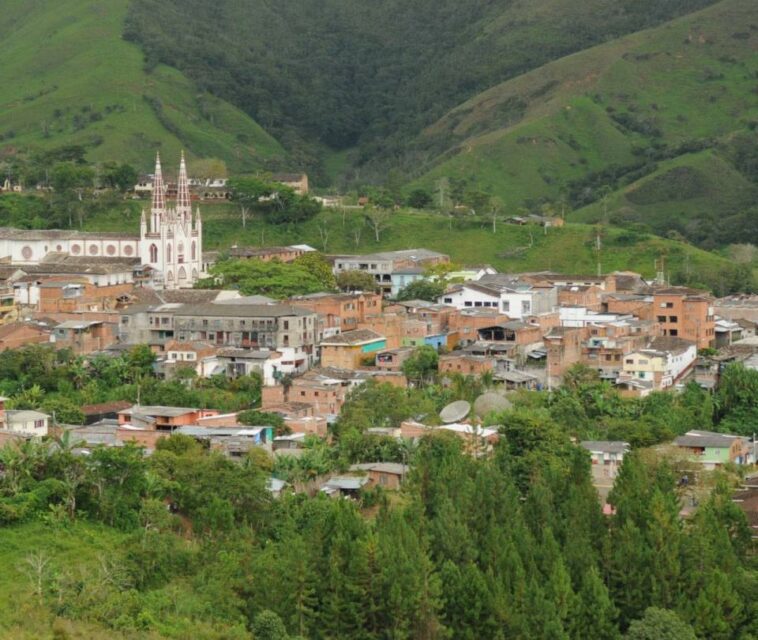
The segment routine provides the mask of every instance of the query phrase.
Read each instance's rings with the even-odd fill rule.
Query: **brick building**
[[[385,337],[371,330],[365,329],[360,329],[336,335],[323,341],[319,344],[321,365],[325,367],[333,367],[347,369],[356,369],[364,365],[364,360],[369,359],[373,362],[376,352],[385,349],[387,345]]]
[[[708,348],[715,343],[715,331],[714,298],[705,292],[684,287],[668,287],[655,289],[653,293],[653,319],[661,325],[663,336],[676,337],[696,343],[698,349]]]
[[[330,335],[336,331],[346,332],[359,328],[360,323],[364,322],[368,315],[380,314],[382,310],[382,296],[377,293],[366,292],[360,293],[332,293],[323,292],[289,298],[285,303],[299,308],[307,309],[319,315],[324,336]]]

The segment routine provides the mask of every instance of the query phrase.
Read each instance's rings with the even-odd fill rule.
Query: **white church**
[[[199,209],[193,215],[185,160],[182,152],[179,172],[175,207],[168,206],[166,200],[166,186],[163,181],[160,156],[156,158],[151,207],[149,213],[142,211],[139,236],[119,233],[54,230],[24,230],[0,227],[0,256],[3,262],[19,266],[49,263],[59,257],[72,259],[80,264],[128,261],[137,266],[150,268],[152,284],[158,288],[172,289],[192,287],[202,274],[202,222]]]

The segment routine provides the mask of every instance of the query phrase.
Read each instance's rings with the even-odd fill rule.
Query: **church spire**
[[[178,180],[177,197],[177,212],[186,213],[184,212],[191,214],[191,205],[189,187],[185,159],[183,149],[181,155],[180,167]]]
[[[158,211],[163,211],[165,207],[165,195],[159,151],[157,152],[156,159],[156,163],[153,182],[152,203],[152,208],[154,213]]]

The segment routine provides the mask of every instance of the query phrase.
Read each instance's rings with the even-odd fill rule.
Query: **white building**
[[[167,207],[159,155],[156,160],[149,223],[144,209],[142,213],[140,228],[139,255],[143,265],[148,265],[154,270],[153,281],[160,287],[170,289],[190,287],[199,279],[202,272],[202,222],[199,210],[193,216],[184,154],[182,153],[177,189],[177,199],[175,208]]]
[[[552,312],[558,305],[558,292],[556,287],[551,285],[535,285],[504,274],[488,274],[474,282],[465,282],[450,288],[437,300],[441,304],[451,305],[459,309],[476,308],[490,308],[495,309],[513,319],[521,319],[525,317]]]
[[[38,437],[42,437],[48,435],[48,431],[50,416],[41,412],[30,410],[5,410],[5,414],[3,428],[15,434]]]
[[[634,320],[634,316],[630,314],[600,313],[589,310],[585,307],[575,306],[561,306],[559,309],[560,325],[566,327],[585,327],[589,325],[628,321]]]
[[[199,211],[192,213],[184,155],[182,154],[180,166],[176,207],[171,208],[166,205],[165,193],[159,156],[157,159],[149,220],[143,209],[139,235],[126,233],[90,232],[71,230],[25,230],[10,228],[0,228],[0,260],[22,268],[28,265],[53,265],[64,273],[68,268],[73,276],[87,269],[87,264],[104,263],[109,259],[126,261],[133,260],[135,264],[148,265],[153,269],[154,286],[172,289],[192,286],[202,273],[202,223]],[[109,273],[98,274],[98,280],[92,284],[102,285],[131,280],[131,275]]]
[[[628,354],[624,356],[623,372],[618,376],[617,383],[637,392],[641,395],[646,395],[652,391],[661,390],[671,387],[682,379],[694,365],[697,359],[697,348],[696,343],[670,337],[656,337],[651,340],[647,347]]]

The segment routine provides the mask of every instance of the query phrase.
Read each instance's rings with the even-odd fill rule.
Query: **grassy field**
[[[144,69],[142,52],[120,38],[128,1],[124,0],[97,1],[93,0],[11,0],[3,3],[3,18],[0,22],[0,151],[28,147],[50,148],[68,144],[86,144],[92,161],[123,160],[145,169],[149,168],[156,149],[160,147],[166,158],[178,158],[180,149],[187,149],[190,163],[197,158],[220,158],[234,170],[252,169],[267,159],[284,155],[281,146],[247,115],[226,103],[201,91],[176,70],[160,66],[148,74]]]
[[[0,528],[0,637],[10,640],[46,640],[50,638],[76,638],[98,640],[113,638],[118,640],[136,636],[125,635],[82,622],[73,622],[57,618],[48,608],[41,604],[35,594],[33,578],[29,568],[28,560],[32,555],[41,551],[47,562],[45,573],[46,581],[64,571],[74,571],[96,566],[102,557],[106,557],[122,541],[123,536],[111,529],[82,522],[59,527],[40,521],[18,526]]]
[[[416,184],[431,187],[439,177],[469,177],[502,198],[506,206],[514,210],[527,199],[556,198],[571,180],[613,164],[627,164],[635,160],[634,150],[659,145],[674,147],[685,141],[702,140],[709,146],[758,120],[758,102],[755,98],[755,79],[758,72],[758,6],[751,0],[724,0],[714,6],[647,31],[639,32],[564,58],[488,90],[456,108],[425,131],[416,142],[430,154],[428,163]],[[727,201],[732,184],[727,182],[711,201],[718,208],[721,197]]]

